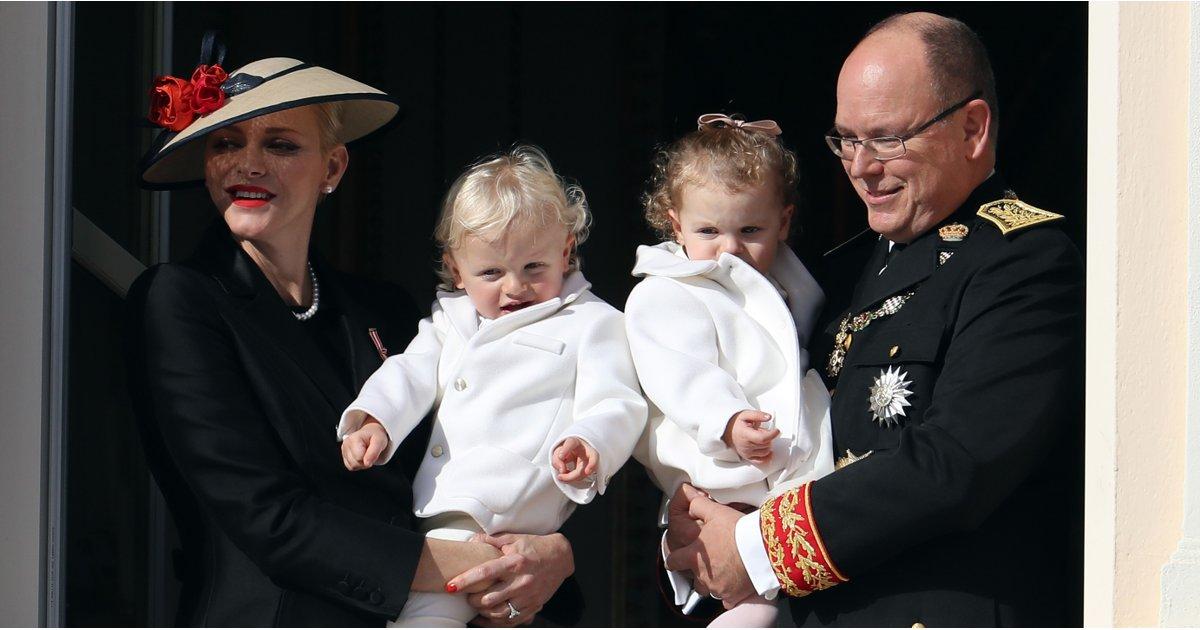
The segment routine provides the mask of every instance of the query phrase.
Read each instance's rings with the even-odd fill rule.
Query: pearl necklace
[[[308,264],[308,269],[312,284],[312,304],[307,310],[301,313],[292,312],[296,319],[303,322],[309,320],[317,313],[319,306],[319,284],[310,260]]]

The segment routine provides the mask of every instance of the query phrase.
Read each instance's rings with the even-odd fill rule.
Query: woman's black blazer
[[[340,414],[382,359],[368,332],[374,328],[392,354],[403,350],[414,332],[419,315],[409,298],[397,288],[344,275],[322,265],[317,268],[322,295],[336,304],[352,369],[352,380],[319,349],[250,258],[234,243],[223,223],[217,223],[206,235],[197,253],[184,263],[156,265],[137,280],[129,293],[131,387],[148,461],[179,527],[183,549],[175,564],[184,584],[178,620],[181,624],[215,626],[377,626],[400,613],[409,592],[424,537],[413,531],[411,477],[404,464],[416,465],[428,434],[415,434],[391,465],[353,473],[344,470],[334,429]]]

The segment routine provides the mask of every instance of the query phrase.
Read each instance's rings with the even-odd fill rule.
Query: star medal
[[[904,407],[911,405],[906,398],[914,392],[906,389],[912,382],[904,380],[907,376],[907,372],[901,372],[894,366],[890,366],[874,379],[874,385],[869,388],[868,402],[874,420],[884,427],[891,427],[899,424],[899,417],[905,415]]]

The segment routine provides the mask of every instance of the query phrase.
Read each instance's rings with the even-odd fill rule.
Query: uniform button
[[[378,589],[370,593],[369,598],[370,603],[375,605],[379,605],[383,601],[384,597],[380,590]]]
[[[431,448],[430,452],[433,457],[439,457],[443,455],[444,451],[443,447],[440,445],[435,445]]]
[[[464,391],[467,387],[467,383],[464,378],[459,378],[455,380],[454,386],[457,391]]]
[[[916,622],[910,627],[915,628],[922,629],[926,627],[923,623],[919,622]]]
[[[896,345],[890,348],[889,353],[889,357],[893,358],[900,354],[900,346]]]

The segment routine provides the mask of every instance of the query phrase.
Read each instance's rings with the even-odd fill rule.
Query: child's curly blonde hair
[[[591,220],[586,198],[580,186],[566,181],[555,173],[543,150],[533,145],[516,145],[509,151],[484,158],[470,167],[456,179],[445,196],[434,236],[443,256],[438,272],[441,290],[454,290],[453,278],[444,261],[444,253],[458,247],[467,235],[490,240],[501,236],[506,228],[514,224],[533,225],[561,224],[575,238],[567,271],[575,271],[582,265],[577,249],[587,238]]]
[[[798,173],[796,155],[772,135],[747,127],[717,123],[705,124],[658,151],[653,160],[653,170],[649,191],[642,196],[646,220],[665,240],[675,240],[675,233],[667,211],[678,209],[681,192],[686,185],[713,186],[718,185],[733,193],[771,180],[778,187],[783,206],[794,205],[797,198]],[[729,118],[737,121],[743,118],[735,114]]]

